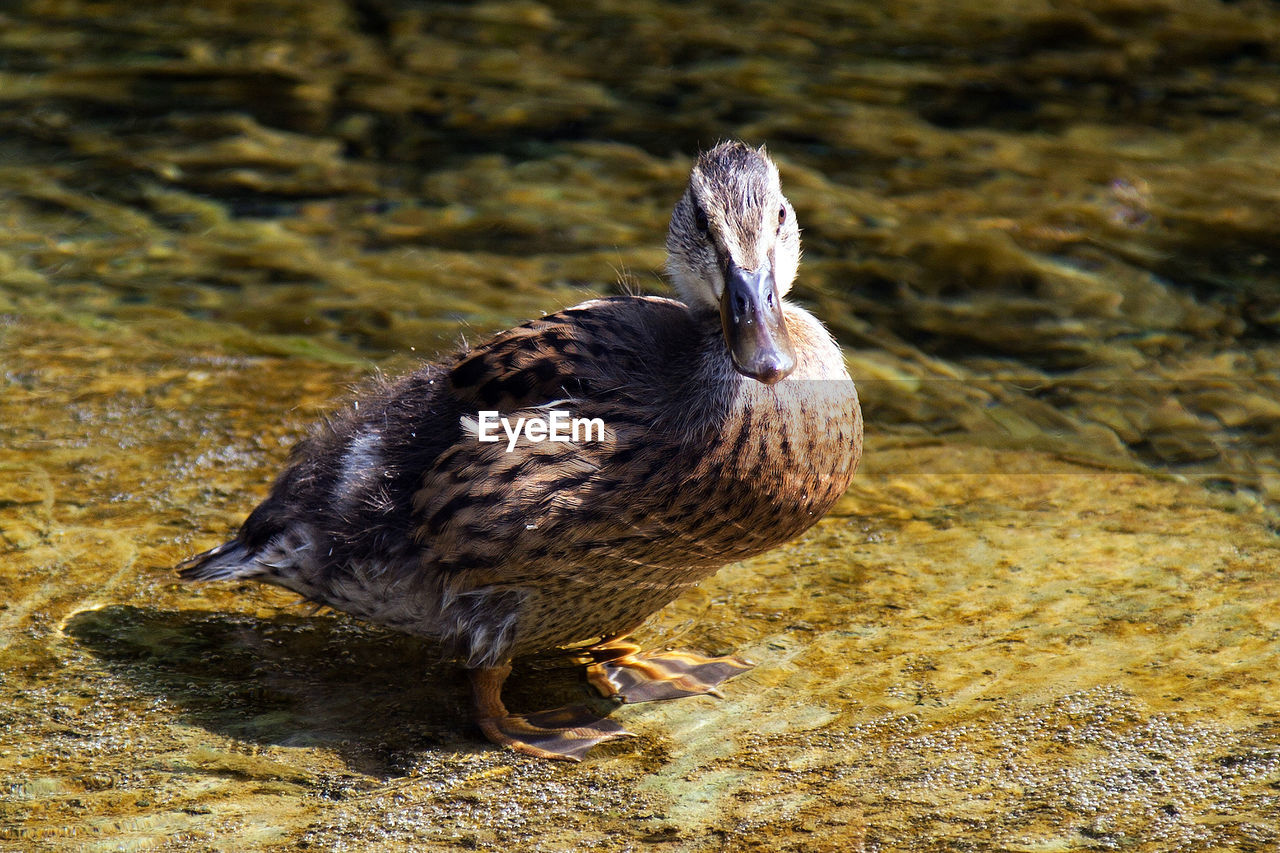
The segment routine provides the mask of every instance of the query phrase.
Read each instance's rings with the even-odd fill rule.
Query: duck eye
[[[787,216],[787,211],[785,205],[780,205],[778,212],[778,225],[780,226],[784,224],[786,220]]]
[[[694,209],[694,214],[695,224],[698,230],[704,234],[708,232],[709,228],[709,222],[706,214],[700,206],[695,204]]]

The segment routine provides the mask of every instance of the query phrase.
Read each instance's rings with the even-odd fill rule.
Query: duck
[[[587,681],[617,705],[709,694],[754,664],[735,656],[708,657],[688,650],[643,650],[627,639],[647,618],[722,567],[777,548],[814,525],[848,489],[862,454],[863,423],[857,392],[835,339],[809,311],[785,299],[797,276],[801,252],[795,209],[782,192],[778,168],[765,148],[727,140],[699,154],[669,222],[666,269],[678,299],[638,294],[597,298],[532,320],[389,381],[381,378],[301,440],[268,494],[229,541],[181,562],[180,577],[197,582],[251,579],[285,588],[310,601],[382,626],[427,638],[468,672],[473,720],[489,741],[538,758],[578,761],[595,745],[632,734],[586,704],[515,714],[503,704],[502,689],[514,663],[555,650],[571,650],[587,668]]]

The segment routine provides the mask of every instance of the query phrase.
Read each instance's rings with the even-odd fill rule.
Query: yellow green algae
[[[1280,10],[1266,3],[1158,2],[642,4],[311,2],[169,4],[23,0],[0,13],[0,830],[0,850],[747,850],[846,851],[1273,850],[1280,844],[1280,464],[1280,53]],[[804,228],[806,255],[796,293],[841,337],[868,416],[868,450],[855,485],[832,514],[795,544],[723,572],[654,617],[642,642],[745,655],[759,664],[712,697],[620,708],[612,716],[637,734],[573,766],[533,761],[486,745],[468,720],[465,681],[427,646],[250,584],[179,585],[172,564],[229,534],[264,491],[302,431],[375,371],[396,372],[455,343],[605,291],[661,291],[662,232],[695,150],[729,135],[769,143]],[[508,704],[529,711],[587,697],[571,661],[547,657],[512,677]]]
[[[640,737],[599,749],[581,766],[536,762],[483,744],[467,720],[465,682],[420,642],[300,607],[286,594],[249,585],[181,586],[169,566],[237,521],[251,495],[259,494],[293,435],[280,419],[306,421],[319,401],[359,371],[296,359],[145,353],[143,339],[26,321],[7,329],[8,368],[34,390],[5,395],[4,420],[40,432],[6,453],[4,610],[4,840],[16,849],[368,849],[620,849],[656,842],[678,849],[1201,849],[1274,845],[1280,767],[1274,699],[1280,629],[1280,550],[1264,516],[1215,508],[1198,487],[1066,462],[1051,455],[874,437],[857,484],[829,517],[792,547],[728,569],[660,614],[640,635],[643,642],[741,653],[760,665],[726,685],[726,696],[626,707],[613,714]],[[512,705],[533,708],[586,695],[568,662],[544,660],[514,680]],[[956,471],[956,454],[980,473]]]

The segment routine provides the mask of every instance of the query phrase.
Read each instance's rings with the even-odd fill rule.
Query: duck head
[[[689,186],[674,208],[666,245],[668,251],[667,270],[680,296],[690,306],[718,310],[732,363],[739,373],[770,385],[786,377],[795,367],[795,357],[784,320],[782,299],[795,280],[800,254],[799,232],[793,208],[781,191],[778,170],[765,151],[731,140],[701,154],[692,170]]]

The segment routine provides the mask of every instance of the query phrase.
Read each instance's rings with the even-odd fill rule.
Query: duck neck
[[[692,368],[684,383],[688,394],[689,414],[704,422],[708,429],[716,429],[743,407],[750,404],[750,397],[754,392],[753,385],[768,390],[766,386],[739,373],[735,368],[725,340],[718,311],[695,309],[700,338],[697,344],[695,357],[689,361]]]

